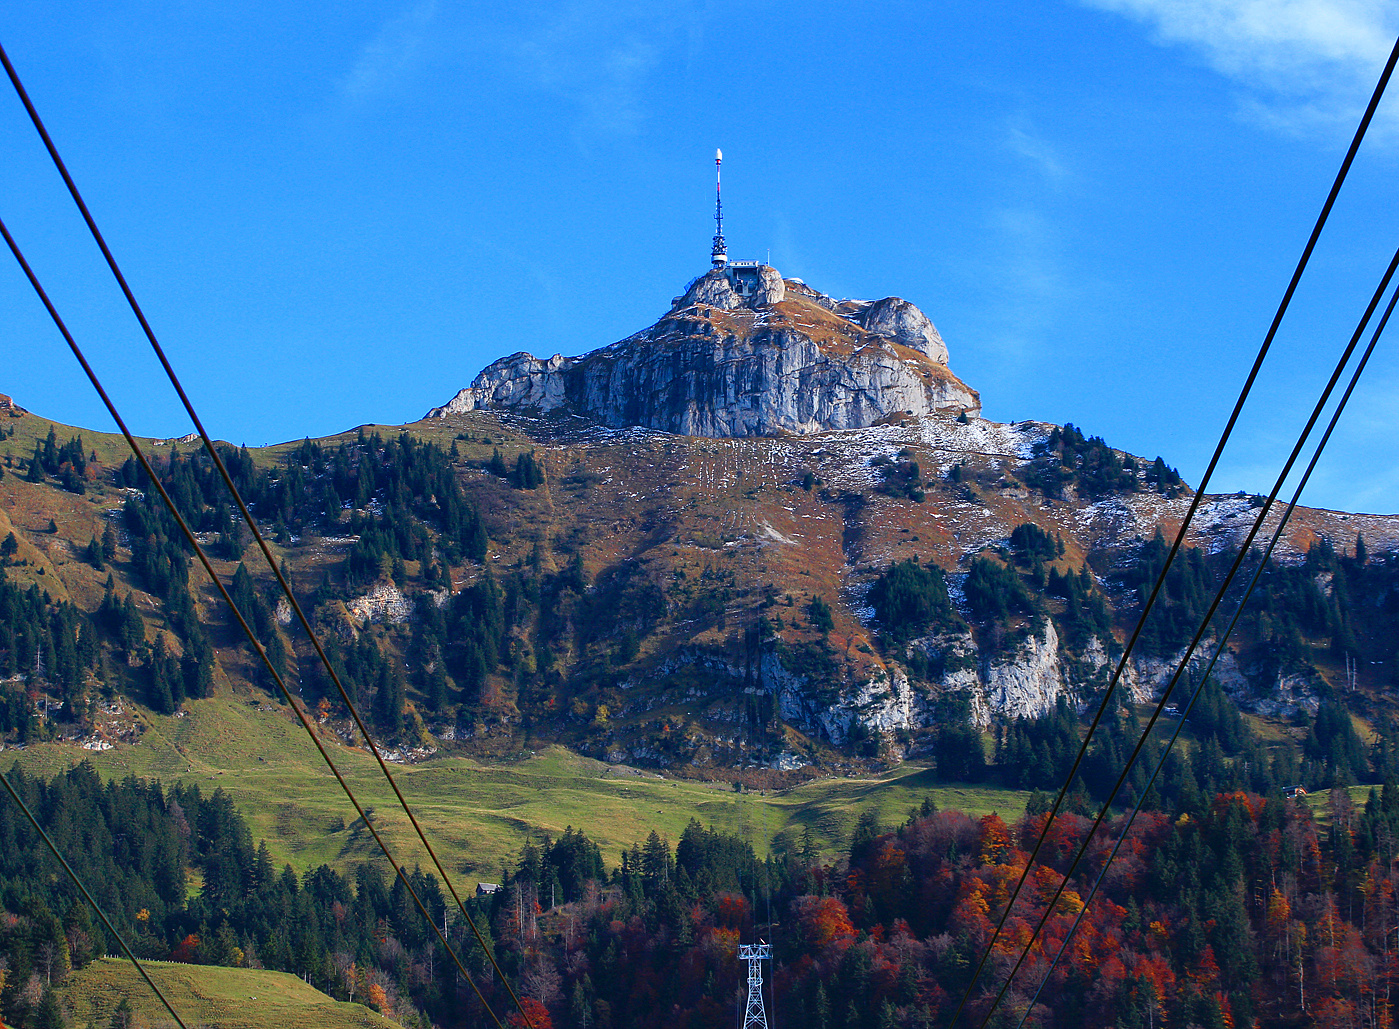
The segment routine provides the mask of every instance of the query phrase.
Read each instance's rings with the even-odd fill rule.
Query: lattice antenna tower
[[[771,959],[772,952],[771,946],[766,943],[739,945],[738,958],[748,963],[748,989],[746,1006],[740,1029],[768,1029],[768,1023],[763,1000],[761,961]]]
[[[722,158],[722,150],[716,148],[716,216],[716,228],[711,255],[712,264],[715,269],[723,269],[727,263],[726,245],[722,228],[722,219],[721,182],[720,178]]]

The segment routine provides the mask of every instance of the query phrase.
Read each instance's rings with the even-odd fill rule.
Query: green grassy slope
[[[350,1029],[354,1027],[393,1029],[398,1024],[361,1005],[335,1001],[291,974],[275,971],[180,964],[169,962],[145,962],[148,971],[188,1026],[217,1026],[221,1029],[282,1029],[292,1025],[314,1026],[318,1029]],[[55,992],[72,1014],[71,1029],[97,1029],[108,1025],[113,1011],[124,997],[151,1026],[174,1025],[166,1009],[131,965],[123,959],[105,957],[72,974]]]
[[[795,845],[808,827],[816,846],[828,851],[842,847],[863,810],[875,809],[883,825],[897,824],[929,794],[940,807],[958,807],[978,816],[995,809],[1009,820],[1023,811],[1026,794],[993,788],[937,784],[930,771],[911,764],[877,778],[820,780],[767,796],[613,767],[552,746],[513,764],[487,764],[460,756],[395,767],[395,775],[444,863],[471,887],[477,878],[495,881],[503,862],[514,863],[527,832],[547,831],[556,836],[570,824],[600,844],[608,866],[618,863],[620,849],[644,840],[652,828],[675,843],[690,818],[748,838],[761,854],[772,838]],[[148,727],[139,743],[94,754],[67,743],[47,743],[4,754],[0,762],[19,761],[28,771],[49,775],[80,760],[89,759],[104,777],[138,776],[226,789],[249,822],[255,839],[265,839],[274,859],[302,870],[326,862],[340,866],[378,854],[370,835],[357,825],[352,808],[301,729],[285,711],[224,696],[191,702],[185,718],[145,714]],[[361,749],[334,746],[335,757],[393,849],[407,863],[430,864],[370,755]]]

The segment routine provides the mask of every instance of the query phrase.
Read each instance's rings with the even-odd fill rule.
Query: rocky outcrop
[[[1012,653],[1003,658],[986,660],[983,672],[984,691],[988,707],[1004,718],[1037,717],[1052,709],[1058,697],[1066,689],[1060,660],[1059,639],[1052,621],[1045,619],[1042,629],[1025,637]]]
[[[490,408],[545,416],[556,412],[581,415],[613,427],[637,425],[685,435],[720,437],[802,434],[868,426],[889,418],[946,411],[978,413],[980,397],[947,369],[947,348],[931,322],[915,306],[897,297],[874,302],[834,302],[799,283],[784,281],[774,268],[761,266],[736,279],[716,270],[698,278],[657,325],[611,346],[573,359],[559,354],[544,360],[522,352],[494,362],[447,404],[428,413],[431,418]]]
[[[728,278],[720,272],[714,271],[700,277],[692,283],[685,293],[677,302],[678,307],[697,305],[713,306],[725,310],[732,310],[743,306],[743,301],[732,287]]]
[[[926,721],[927,698],[914,690],[903,670],[896,667],[886,672],[878,672],[867,680],[851,684],[833,703],[823,704],[812,697],[809,683],[801,683],[805,691],[799,694],[789,688],[779,694],[779,707],[785,720],[791,714],[793,724],[802,725],[839,746],[848,742],[859,726],[869,735],[886,735],[900,729],[917,728]]]
[[[707,305],[729,310],[745,307],[752,309],[766,307],[782,302],[786,297],[786,284],[779,272],[770,266],[763,265],[745,273],[753,288],[751,293],[742,294],[735,289],[729,274],[720,270],[712,270],[693,281],[682,296],[676,299],[672,310],[698,305]]]
[[[951,695],[966,701],[973,723],[983,730],[1000,720],[1043,715],[1054,707],[1060,696],[1076,696],[1083,684],[1074,681],[1066,666],[1053,622],[1048,620],[1004,654],[981,656],[970,632],[947,633],[916,640],[911,644],[943,668],[936,680],[930,683],[913,682],[897,663],[865,680],[847,684],[834,699],[820,700],[810,684],[772,662],[766,665],[762,685],[777,695],[782,718],[841,745],[848,741],[859,725],[867,735],[888,735],[899,730],[918,731],[936,726],[939,701]]]
[[[411,613],[411,605],[402,592],[393,583],[381,581],[375,583],[366,594],[350,601],[347,606],[349,614],[362,624],[377,623],[399,623],[407,620]]]
[[[903,753],[909,732],[916,737],[936,729],[951,709],[983,731],[1018,718],[1035,718],[1052,710],[1062,697],[1080,706],[1105,684],[1116,660],[1097,638],[1090,638],[1079,650],[1065,650],[1052,619],[1046,619],[1020,639],[993,653],[982,653],[968,630],[939,633],[910,642],[937,671],[929,681],[911,678],[899,661],[865,666],[855,675],[815,677],[785,665],[781,644],[768,645],[742,659],[721,649],[693,648],[675,654],[637,678],[618,685],[625,692],[648,684],[677,683],[658,692],[644,689],[618,713],[629,720],[658,709],[704,709],[708,731],[693,723],[687,728],[685,747],[658,748],[653,739],[621,730],[607,741],[609,758],[664,766],[684,761],[699,765],[736,760],[759,760],[776,769],[795,770],[807,761],[789,750],[762,750],[745,742],[744,713],[734,698],[767,694],[780,720],[808,735],[842,748],[860,739],[882,738],[886,755]],[[1274,715],[1316,707],[1314,684],[1301,675],[1257,680],[1244,675],[1231,655],[1226,655],[1215,670],[1225,688],[1243,707]],[[1130,662],[1123,684],[1134,703],[1158,699],[1180,655],[1169,658],[1145,658]]]
[[[714,678],[715,696],[729,696],[734,688],[771,695],[781,719],[811,735],[841,747],[860,735],[889,737],[902,730],[917,732],[936,727],[941,700],[953,695],[967,702],[973,723],[984,730],[1000,719],[1037,716],[1051,710],[1061,695],[1075,695],[1081,684],[1072,682],[1063,664],[1060,642],[1051,621],[1010,650],[994,658],[980,655],[970,632],[946,633],[912,642],[943,669],[935,682],[914,681],[898,663],[869,669],[865,677],[841,682],[815,681],[783,665],[779,649],[765,652],[755,664],[742,665],[719,653],[699,649],[678,655],[652,671],[653,676],[664,679],[684,668],[702,670]],[[666,702],[695,702],[702,694],[692,692],[683,698],[667,697]]]
[[[869,305],[859,316],[859,323],[870,332],[890,338],[903,345],[920,351],[939,364],[947,365],[948,351],[945,343],[932,322],[912,303],[897,297],[889,297]]]
[[[956,696],[966,703],[973,723],[983,731],[999,720],[1021,717],[1035,717],[1052,709],[1061,695],[1075,696],[1082,684],[1076,681],[1062,655],[1059,637],[1051,620],[1002,653],[981,654],[970,631],[938,634],[914,640],[909,646],[920,651],[931,664],[942,669],[930,686],[933,692],[923,706],[924,719],[907,727],[915,729],[931,726],[935,701],[945,696]]]
[[[1271,666],[1257,665],[1246,668],[1241,667],[1233,651],[1227,648],[1221,654],[1211,673],[1228,695],[1244,710],[1268,717],[1290,717],[1301,711],[1314,715],[1327,686],[1319,673],[1309,665],[1281,669]],[[1140,703],[1157,700],[1168,685],[1185,652],[1185,647],[1176,653],[1163,657],[1133,657],[1125,676],[1134,701]],[[1214,637],[1206,637],[1191,658],[1175,696],[1188,696],[1188,690],[1197,683],[1216,645]]]

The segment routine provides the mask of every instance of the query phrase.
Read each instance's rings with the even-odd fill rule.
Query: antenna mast
[[[716,165],[716,232],[713,238],[713,246],[711,256],[712,264],[715,269],[722,269],[727,262],[726,246],[722,229],[722,217],[721,184],[720,177],[722,158],[722,150],[716,149],[715,161]]]

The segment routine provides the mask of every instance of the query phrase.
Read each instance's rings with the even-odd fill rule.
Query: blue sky
[[[1111,0],[966,3],[363,3],[14,3],[0,12],[0,35],[211,431],[250,445],[420,417],[497,357],[516,351],[575,354],[605,345],[653,322],[688,279],[708,266],[714,147],[725,149],[726,232],[732,257],[759,257],[835,296],[904,296],[923,308],[949,342],[952,369],[982,393],[986,417],[1072,422],[1116,446],[1173,463],[1197,482],[1399,27],[1397,0]],[[1399,95],[1389,96],[1356,165],[1214,488],[1265,490],[1399,239]],[[189,430],[16,99],[0,95],[0,210],[137,432],[174,437]],[[1399,335],[1376,357],[1305,500],[1321,507],[1399,512]],[[11,261],[0,267],[0,388],[34,411],[72,423],[107,428],[105,415]]]

